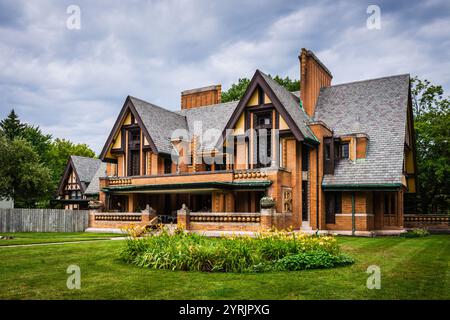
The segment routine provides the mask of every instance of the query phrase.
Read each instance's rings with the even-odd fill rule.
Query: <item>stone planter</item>
[[[89,201],[88,205],[90,209],[97,210],[103,208],[103,203],[100,201],[93,200]]]
[[[276,204],[276,202],[273,198],[269,197],[263,197],[262,199],[261,197],[260,204],[261,208],[265,209],[274,208]]]

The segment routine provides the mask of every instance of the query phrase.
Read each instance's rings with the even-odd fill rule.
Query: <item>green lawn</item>
[[[22,232],[17,233],[0,233],[0,236],[11,236],[14,238],[9,240],[0,239],[0,246],[17,245],[28,244],[47,243],[66,242],[83,241],[96,240],[109,239],[113,237],[123,237],[123,234],[115,234],[93,233],[75,232],[77,233],[62,233],[46,232],[40,233]]]
[[[117,259],[120,249],[124,244],[123,240],[29,247],[0,247],[0,299],[259,299],[450,299],[450,235],[437,235],[424,238],[404,239],[395,237],[375,238],[338,238],[343,250],[357,259],[354,265],[335,269],[255,274],[214,274],[210,273],[149,270],[122,263]],[[81,269],[81,290],[66,289],[66,268],[72,264],[78,264]],[[381,290],[366,289],[367,267],[374,264],[381,267]]]

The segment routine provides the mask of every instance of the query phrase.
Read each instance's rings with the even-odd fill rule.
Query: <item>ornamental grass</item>
[[[213,238],[191,233],[187,233],[179,229],[172,233],[163,229],[158,232],[141,237],[135,235],[141,233],[131,231],[125,247],[121,253],[121,258],[126,262],[142,267],[156,269],[213,272],[249,272],[288,271],[323,268],[330,268],[347,265],[353,263],[353,259],[341,252],[335,238],[330,236],[305,235],[284,231],[274,231],[258,233],[255,237],[241,236],[231,236],[219,238]]]

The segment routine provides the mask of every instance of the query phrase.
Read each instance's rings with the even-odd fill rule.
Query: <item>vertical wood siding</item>
[[[88,227],[89,217],[89,211],[85,210],[71,210],[49,209],[0,209],[0,232],[83,232]]]

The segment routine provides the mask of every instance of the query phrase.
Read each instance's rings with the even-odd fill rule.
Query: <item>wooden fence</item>
[[[0,232],[82,232],[88,228],[89,218],[89,211],[85,210],[71,210],[49,209],[0,209]]]

